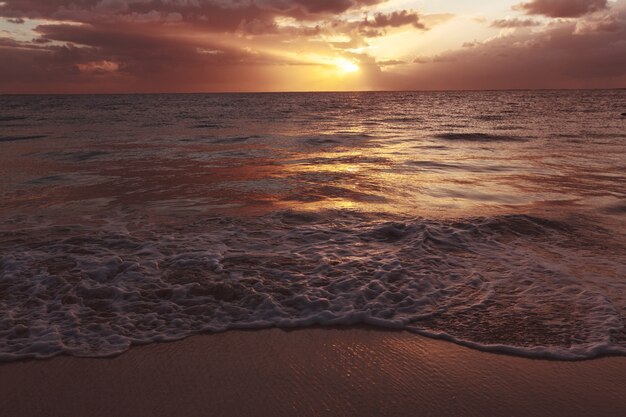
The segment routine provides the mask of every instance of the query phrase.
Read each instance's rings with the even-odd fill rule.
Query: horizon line
[[[368,93],[425,93],[448,92],[494,92],[517,91],[595,91],[626,90],[626,87],[587,88],[504,88],[482,89],[426,89],[404,90],[298,90],[276,91],[207,91],[185,92],[181,91],[177,92],[138,92],[134,91],[126,92],[75,92],[71,93],[59,92],[0,92],[0,96],[71,96],[104,95],[206,95],[213,94],[217,95],[256,94],[326,94],[334,93],[341,94]]]

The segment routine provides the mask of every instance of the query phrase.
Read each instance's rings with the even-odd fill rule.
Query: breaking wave
[[[237,328],[291,327],[364,324],[406,330],[451,340],[481,349],[560,359],[582,359],[604,354],[626,354],[624,283],[622,279],[626,267],[618,254],[624,249],[600,243],[606,231],[586,227],[584,222],[565,222],[524,215],[485,217],[445,221],[425,219],[388,218],[349,211],[313,212],[286,211],[254,218],[211,218],[183,226],[151,226],[143,220],[109,220],[102,226],[38,224],[37,219],[15,218],[10,229],[0,232],[0,286],[5,297],[0,302],[0,360],[68,354],[78,356],[106,356],[123,352],[133,344],[179,339],[200,332],[216,332]]]

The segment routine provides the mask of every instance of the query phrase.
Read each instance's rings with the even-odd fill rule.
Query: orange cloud
[[[115,62],[111,61],[103,60],[105,61],[93,61],[82,63],[77,64],[78,69],[81,73],[90,74],[104,74],[116,72],[119,68],[119,64]]]

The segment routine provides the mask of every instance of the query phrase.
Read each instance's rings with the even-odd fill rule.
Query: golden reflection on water
[[[482,213],[528,202],[513,191],[520,184],[506,184],[512,173],[497,177],[492,170],[480,171],[481,159],[468,155],[463,148],[446,154],[415,149],[415,142],[380,143],[359,133],[351,139],[360,145],[347,147],[335,144],[315,143],[304,151],[254,156],[254,149],[264,149],[263,145],[216,146],[211,144],[189,144],[178,148],[171,154],[149,155],[159,147],[147,144],[127,146],[125,151],[130,152],[134,146],[146,156],[112,164],[106,160],[94,160],[84,163],[60,161],[46,163],[47,175],[40,177],[41,159],[36,151],[26,153],[18,146],[14,148],[23,178],[30,176],[35,180],[21,182],[21,186],[5,194],[5,205],[13,209],[22,206],[66,204],[77,201],[103,199],[124,205],[143,205],[149,210],[152,202],[160,202],[176,211],[175,200],[185,200],[198,205],[198,210],[223,207],[230,212],[257,214],[278,209],[305,210],[353,210],[427,216],[463,216]],[[515,159],[505,151],[499,154],[497,163],[506,163]]]
[[[430,217],[476,215],[501,210],[506,207],[527,203],[512,186],[504,182],[510,173],[497,178],[492,174],[502,165],[514,160],[514,155],[504,152],[499,155],[497,161],[482,160],[480,155],[473,156],[465,149],[441,152],[416,149],[416,142],[404,141],[381,143],[375,139],[369,138],[364,141],[364,146],[358,148],[330,147],[308,153],[303,161],[301,154],[286,161],[279,176],[290,179],[303,179],[298,195],[275,202],[278,207],[301,210],[355,209],[362,211],[417,215]],[[499,165],[490,170],[490,165]]]
[[[345,210],[429,217],[465,217],[552,209],[561,210],[565,204],[611,204],[606,193],[619,193],[619,179],[624,175],[608,166],[596,166],[592,160],[582,160],[543,151],[525,142],[497,143],[447,142],[426,136],[388,135],[382,136],[370,131],[364,121],[355,121],[341,130],[322,130],[314,135],[212,139],[208,140],[182,140],[165,149],[161,143],[141,142],[115,144],[113,150],[109,144],[91,144],[87,152],[103,156],[83,157],[83,144],[76,142],[14,142],[3,145],[3,179],[0,190],[3,200],[2,210],[9,212],[73,207],[77,210],[93,211],[93,201],[102,202],[103,210],[118,206],[135,207],[158,216],[217,213],[243,215],[256,215],[278,210]],[[596,192],[600,184],[605,193]]]

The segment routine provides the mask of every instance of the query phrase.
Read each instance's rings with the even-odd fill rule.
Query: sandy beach
[[[256,331],[230,331],[219,334],[194,336],[183,341],[135,347],[118,357],[101,359],[65,357],[4,363],[0,367],[2,415],[16,417],[31,416],[119,416],[356,416],[618,416],[626,414],[626,357],[612,357],[576,362],[537,360],[481,352],[442,341],[429,339],[405,332],[385,331],[360,328],[318,328],[290,331],[275,329]]]

